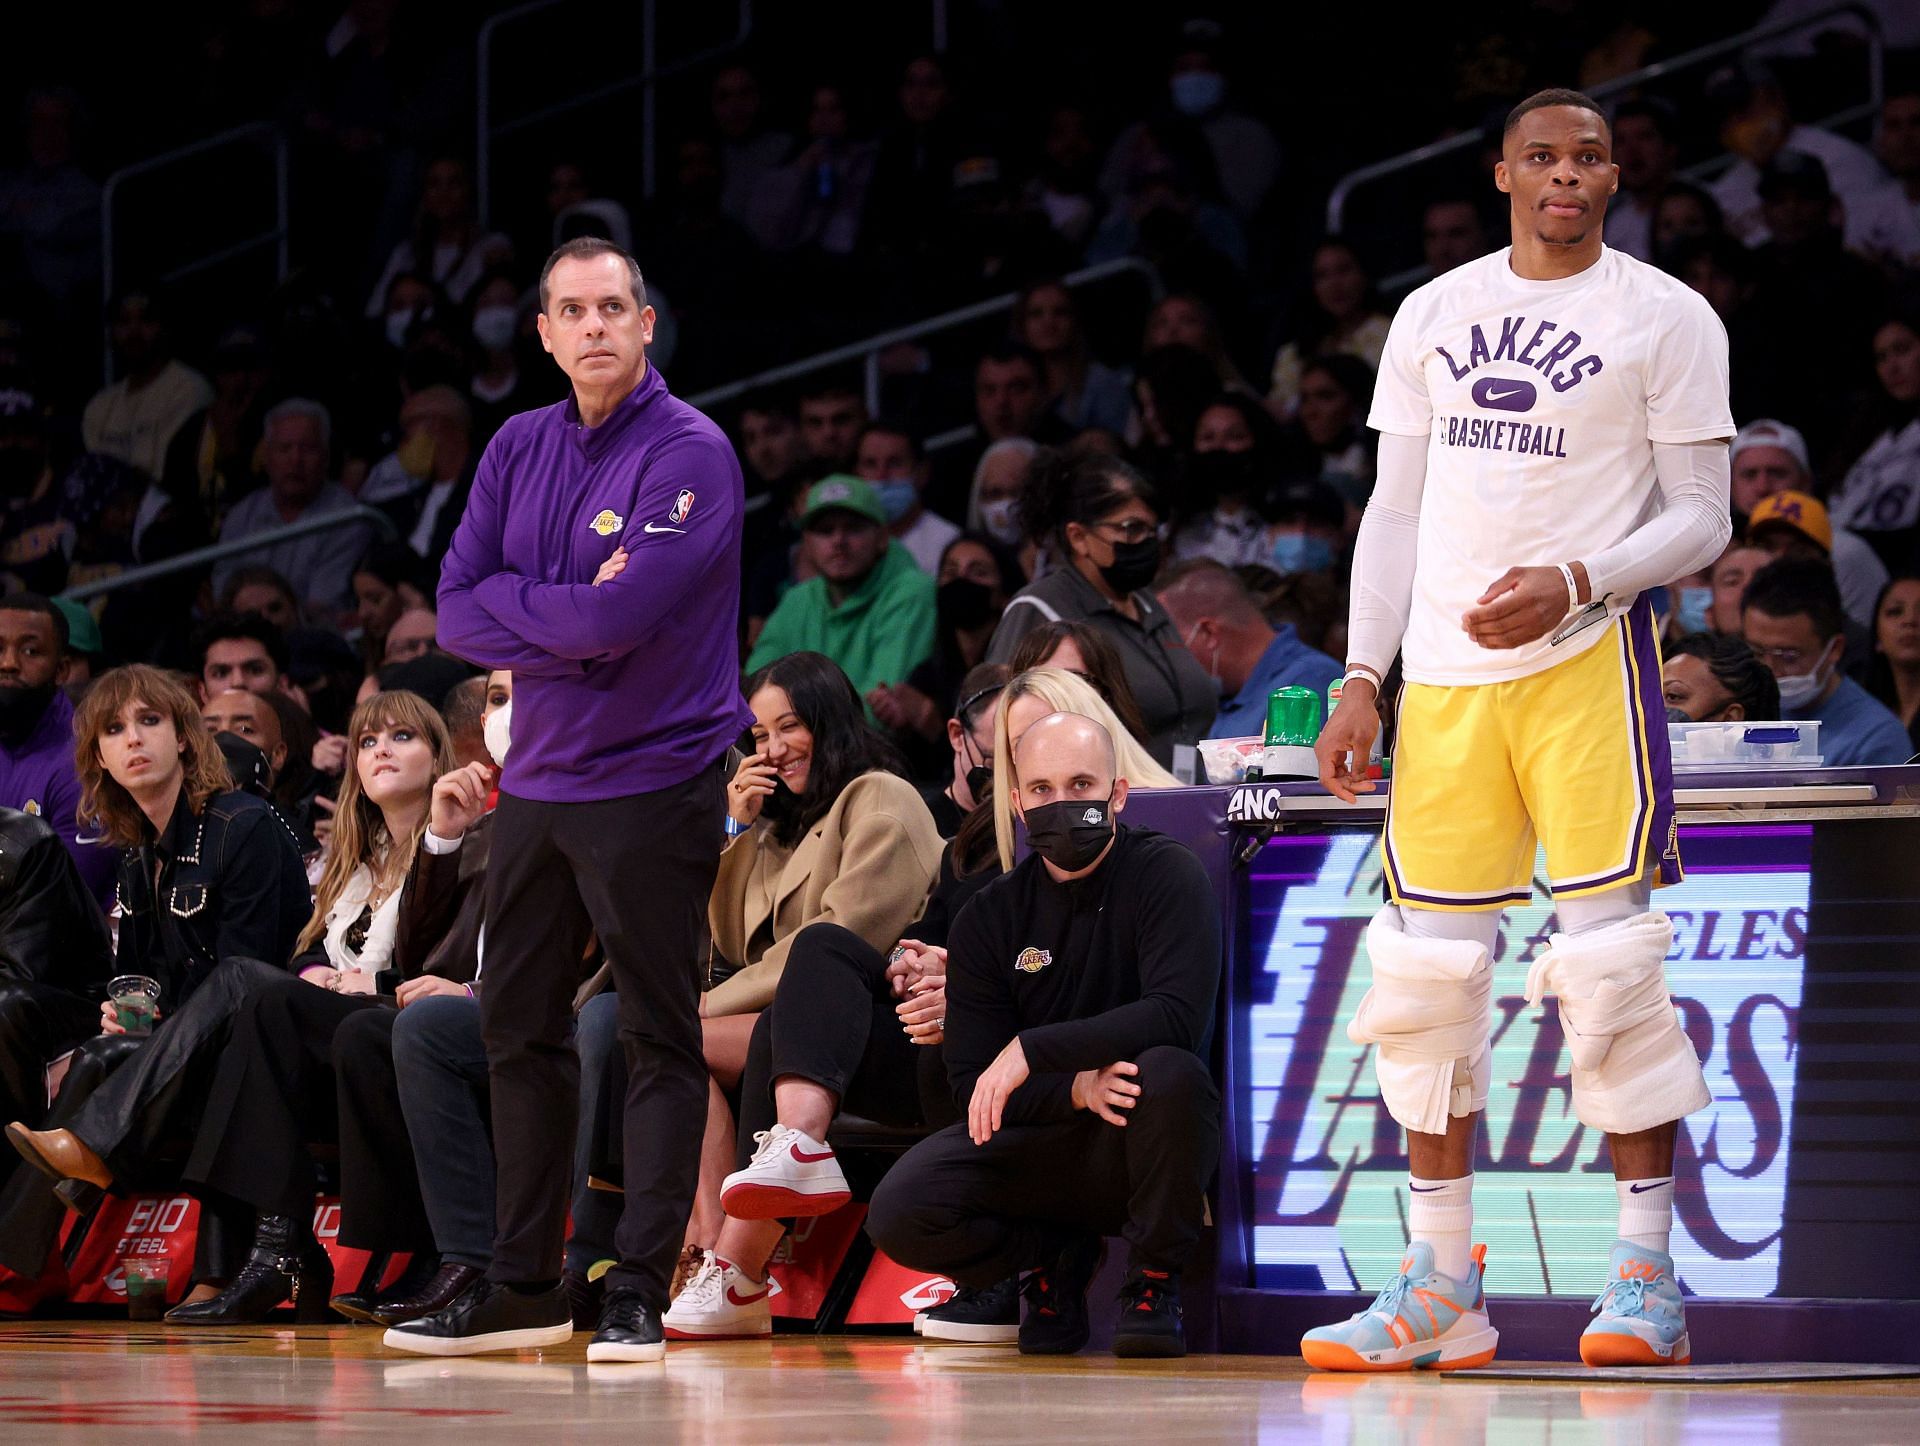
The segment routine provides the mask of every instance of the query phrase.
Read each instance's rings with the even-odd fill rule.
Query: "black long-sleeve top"
[[[945,1053],[950,1086],[964,1114],[976,1079],[1013,1037],[1019,1036],[1031,1076],[1009,1099],[1003,1118],[1009,1124],[1062,1119],[1072,1114],[1071,1085],[1075,1073],[1133,1059],[1151,1047],[1167,1044],[1203,1054],[1209,1039],[1221,966],[1220,930],[1215,896],[1204,867],[1190,850],[1164,835],[1119,825],[1114,846],[1094,874],[1066,883],[1055,882],[1039,858],[1031,855],[978,893],[957,915],[949,940]]]

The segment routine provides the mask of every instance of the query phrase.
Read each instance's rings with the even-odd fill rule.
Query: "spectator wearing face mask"
[[[1282,431],[1280,465],[1285,472],[1317,477],[1331,485],[1355,508],[1363,508],[1371,493],[1375,470],[1373,434],[1364,426],[1365,411],[1375,383],[1372,368],[1356,357],[1337,353],[1315,359],[1303,369],[1296,418]]]
[[[923,497],[929,478],[928,463],[917,438],[904,424],[884,418],[868,425],[861,433],[855,452],[855,474],[872,484],[888,521],[890,533],[912,556],[917,565],[930,574],[937,572],[944,549],[961,533],[957,526],[925,508]]]
[[[403,403],[398,418],[401,440],[395,449],[373,466],[357,495],[360,502],[386,511],[415,555],[436,567],[445,553],[471,487],[478,454],[473,444],[472,412],[467,400],[451,386],[435,385],[418,390]]]
[[[1818,561],[1832,570],[1841,597],[1847,635],[1854,658],[1866,655],[1874,597],[1888,574],[1870,549],[1863,549],[1846,575],[1837,571],[1836,541],[1825,507],[1810,495],[1787,490],[1765,498],[1757,505],[1748,522],[1747,541],[1773,558],[1788,557]],[[1868,586],[1864,603],[1853,599],[1863,577]],[[1855,617],[1855,605],[1864,616]]]
[[[1732,722],[1773,719],[1780,716],[1780,691],[1771,671],[1755,650],[1742,637],[1695,631],[1668,645],[1663,670],[1663,688],[1668,720],[1674,722]]]
[[[1270,625],[1243,583],[1230,570],[1209,558],[1177,563],[1156,584],[1157,593],[1193,655],[1202,661],[1215,681],[1222,700],[1210,737],[1243,737],[1263,732],[1269,695],[1277,687],[1299,685],[1321,692],[1343,672],[1340,663],[1302,642],[1292,624]]]
[[[1208,558],[1230,567],[1266,559],[1266,522],[1258,510],[1259,495],[1270,480],[1275,461],[1277,427],[1265,409],[1252,399],[1237,393],[1223,391],[1200,414],[1195,425],[1191,456],[1186,469],[1186,519],[1173,536],[1172,553],[1177,559]]]
[[[1340,495],[1324,482],[1299,478],[1281,485],[1268,501],[1265,509],[1272,522],[1266,537],[1265,564],[1283,576],[1311,573],[1331,573],[1336,568],[1344,541],[1347,509]]]
[[[1845,651],[1844,616],[1830,567],[1812,559],[1780,558],[1759,571],[1750,583],[1742,602],[1745,641],[1762,657],[1778,682],[1782,718],[1821,722],[1819,745],[1823,763],[1829,767],[1904,764],[1910,755],[1910,739],[1897,717],[1842,671]]]
[[[1016,509],[1034,459],[1040,450],[1039,444],[1027,437],[1010,437],[991,443],[981,454],[974,468],[966,516],[966,530],[987,535],[1005,547],[1024,548],[1023,569],[1031,577],[1031,548],[1027,541]]]
[[[1773,419],[1761,419],[1741,428],[1731,447],[1731,504],[1736,517],[1745,519],[1744,535],[1776,556],[1789,546],[1804,550],[1810,545],[1831,558],[1849,618],[1860,628],[1870,623],[1874,601],[1888,573],[1869,542],[1853,531],[1833,525],[1830,512],[1817,500],[1806,441],[1800,430]]]
[[[1211,725],[1218,701],[1217,689],[1180,640],[1178,630],[1149,587],[1162,562],[1155,492],[1137,470],[1118,458],[1097,454],[1046,453],[1037,458],[1018,508],[1029,539],[1059,561],[1011,601],[988,649],[989,661],[1011,661],[1027,633],[1048,622],[1083,621],[1103,634],[1114,646],[1148,732],[1148,751],[1163,768],[1173,765],[1175,747],[1195,745]]]

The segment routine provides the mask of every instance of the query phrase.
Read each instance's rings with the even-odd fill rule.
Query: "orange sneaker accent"
[[[1483,1243],[1473,1245],[1470,1250],[1471,1259],[1484,1271],[1487,1252],[1487,1246]]]
[[[1442,1372],[1454,1371],[1484,1366],[1492,1363],[1497,1353],[1497,1347],[1480,1354],[1427,1366],[1421,1368]]]
[[[1580,1352],[1583,1363],[1594,1368],[1625,1366],[1641,1367],[1682,1366],[1690,1364],[1690,1355],[1663,1358],[1639,1337],[1629,1334],[1599,1333],[1583,1335],[1580,1341]]]
[[[1412,1371],[1411,1362],[1377,1364],[1366,1361],[1349,1347],[1339,1343],[1315,1340],[1302,1340],[1302,1357],[1311,1368],[1326,1371],[1379,1373]]]

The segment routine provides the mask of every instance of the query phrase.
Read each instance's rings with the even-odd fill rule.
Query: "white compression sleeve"
[[[1380,434],[1375,483],[1360,526],[1353,560],[1347,661],[1366,666],[1384,678],[1398,651],[1410,617],[1420,511],[1426,472],[1429,437],[1386,433]]]
[[[1662,500],[1661,511],[1613,546],[1583,560],[1589,577],[1590,596],[1622,599],[1671,582],[1710,564],[1719,556],[1732,532],[1729,509],[1730,453],[1725,440],[1692,443],[1652,443],[1656,474]]]

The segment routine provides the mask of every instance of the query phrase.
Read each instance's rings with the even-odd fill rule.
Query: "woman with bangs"
[[[0,1205],[0,1263],[31,1278],[41,1272],[68,1203],[85,1210],[113,1182],[172,1184],[152,1163],[162,1144],[191,1125],[197,1092],[183,1087],[223,1043],[233,1014],[249,994],[280,979],[311,904],[299,848],[268,803],[236,788],[194,696],[166,672],[132,665],[105,674],[84,699],[75,719],[82,822],[123,850],[116,888],[121,913],[116,956],[117,973],[146,976],[159,986],[157,1022],[149,1036],[128,1035],[111,1000],[102,1005],[102,1034],[76,1050],[44,1131],[9,1124],[8,1140],[55,1188],[26,1171],[15,1174]]]
[[[290,1297],[299,1320],[326,1320],[333,1268],[311,1229],[315,1177],[309,1145],[338,1143],[333,1038],[344,1021],[364,1010],[401,1007],[435,995],[468,995],[470,981],[423,972],[427,959],[459,911],[462,889],[457,844],[485,813],[493,772],[481,763],[456,768],[450,736],[440,715],[415,693],[378,692],[356,708],[347,733],[353,765],[343,778],[329,856],[287,980],[252,997],[238,1014],[211,1087],[183,1178],[208,1195],[241,1202],[255,1211],[254,1246],[245,1268],[219,1293],[180,1305],[166,1317],[173,1324],[228,1325],[257,1322]]]

